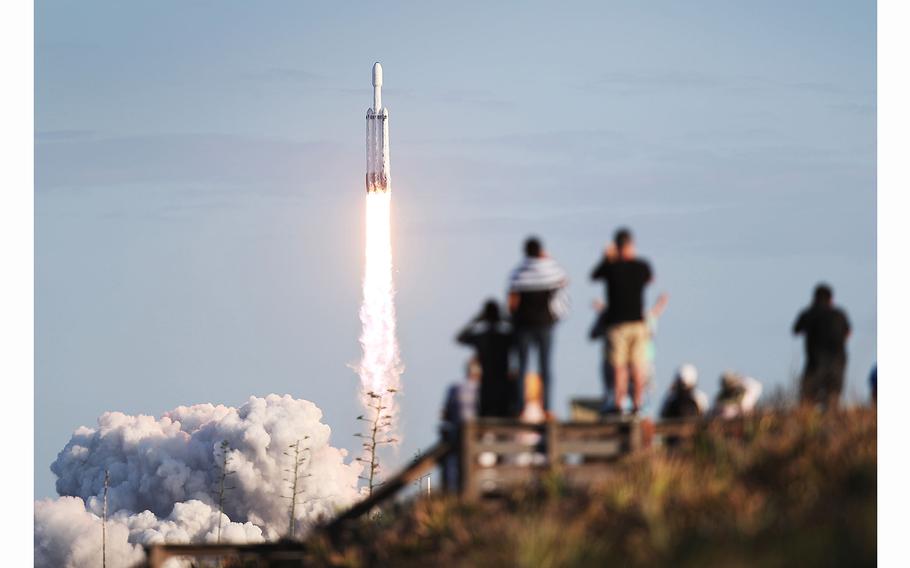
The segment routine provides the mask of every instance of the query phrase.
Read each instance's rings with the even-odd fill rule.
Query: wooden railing
[[[506,493],[519,487],[539,482],[546,472],[557,472],[569,483],[576,485],[588,485],[602,479],[605,465],[645,446],[644,432],[648,430],[643,420],[625,419],[599,423],[577,422],[549,422],[535,424],[489,419],[485,419],[464,424],[461,432],[460,449],[459,487],[462,498],[470,500],[487,495]]]

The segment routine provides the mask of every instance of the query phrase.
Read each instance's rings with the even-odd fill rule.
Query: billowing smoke
[[[105,470],[109,471],[107,542],[108,567],[126,566],[141,554],[139,543],[216,542],[220,523],[222,542],[252,542],[277,539],[288,534],[291,486],[288,480],[295,461],[285,453],[299,440],[301,453],[295,523],[302,530],[358,499],[357,481],[363,467],[356,461],[345,463],[346,451],[329,445],[330,428],[321,422],[323,412],[311,402],[272,394],[264,398],[252,397],[239,408],[208,404],[179,407],[158,418],[110,412],[101,415],[96,428],[80,427],[50,467],[58,477],[57,490],[61,499],[40,501],[35,504],[35,566],[73,566],[100,565],[102,500]],[[224,498],[224,518],[218,519],[218,490],[223,442],[227,442],[228,474]]]
[[[101,518],[87,511],[81,498],[75,497],[62,497],[56,500],[43,500],[35,503],[35,550],[34,559],[36,567],[50,567],[71,568],[102,565],[101,530]],[[110,566],[132,566],[143,558],[141,546],[129,543],[129,529],[121,523],[109,522],[107,528],[107,560]]]
[[[142,544],[164,543],[216,542],[218,527],[218,512],[216,508],[197,500],[175,504],[168,518],[160,519],[147,510],[136,515],[121,511],[109,517],[106,526],[106,564],[113,568],[134,566],[144,558]],[[77,568],[102,565],[101,526],[102,518],[87,510],[84,501],[78,497],[62,497],[55,500],[46,499],[35,503],[35,567]],[[262,529],[248,522],[242,524],[222,519],[221,536],[222,542],[259,542],[263,540]]]

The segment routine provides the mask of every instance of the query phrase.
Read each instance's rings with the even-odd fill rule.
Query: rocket
[[[388,110],[382,106],[381,96],[382,78],[382,68],[379,62],[375,62],[372,69],[373,99],[373,106],[367,110],[366,121],[366,145],[367,153],[366,176],[366,187],[367,193],[385,193],[391,191],[388,122]]]

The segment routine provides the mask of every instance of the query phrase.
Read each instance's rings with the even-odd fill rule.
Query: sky
[[[713,395],[721,372],[731,368],[762,380],[767,392],[792,386],[802,364],[802,345],[789,329],[817,282],[829,282],[853,323],[846,398],[866,400],[866,378],[876,359],[876,68],[874,3],[836,0],[756,3],[702,2],[529,2],[511,6],[488,3],[159,1],[152,3],[37,1],[35,24],[35,277],[35,496],[55,494],[50,464],[74,431],[108,410],[157,415],[178,405],[208,402],[241,405],[250,395],[291,394],[322,407],[335,446],[358,448],[358,320],[363,259],[364,115],[372,100],[370,72],[374,60],[384,64],[383,101],[390,111],[394,256],[403,375],[402,444],[389,466],[434,443],[444,388],[461,377],[468,354],[452,338],[488,297],[503,299],[508,271],[519,261],[523,238],[535,233],[571,276],[572,313],[556,328],[553,399],[565,418],[571,397],[599,395],[599,346],[586,339],[594,302],[604,291],[587,277],[617,227],[630,226],[656,277],[646,296],[669,292],[670,304],[660,323],[652,412],[680,362],[696,364],[702,389]]]

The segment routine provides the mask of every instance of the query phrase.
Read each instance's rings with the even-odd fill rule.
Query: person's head
[[[485,302],[480,315],[481,320],[493,323],[500,321],[501,317],[498,303],[494,300],[490,299]]]
[[[697,368],[691,364],[687,363],[682,365],[681,365],[677,371],[675,383],[677,388],[684,390],[691,390],[696,386],[698,374]]]
[[[633,236],[630,230],[626,227],[622,227],[615,232],[614,239],[614,243],[617,252],[621,258],[633,258],[635,253]]]
[[[482,373],[482,369],[479,361],[476,357],[472,357],[467,361],[465,371],[467,380],[474,381],[480,380]]]
[[[543,251],[543,247],[541,241],[536,237],[531,237],[527,238],[524,244],[524,252],[526,257],[533,258],[538,258],[542,256]]]
[[[822,283],[816,286],[813,295],[813,303],[817,305],[827,306],[832,303],[833,293],[831,287],[826,284]]]

